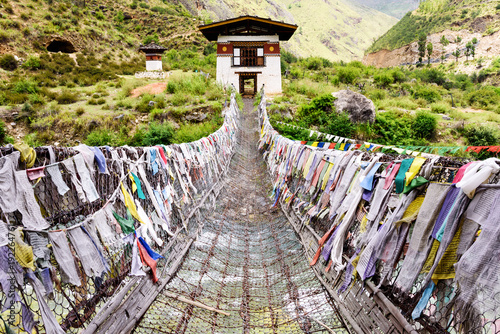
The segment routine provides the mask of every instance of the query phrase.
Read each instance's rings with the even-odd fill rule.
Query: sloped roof
[[[204,25],[199,26],[199,29],[209,41],[216,41],[219,35],[279,35],[279,40],[285,41],[290,39],[298,26],[296,25],[272,20],[254,16],[241,16],[239,17]]]
[[[141,45],[139,48],[139,50],[145,52],[150,50],[153,51],[159,52],[163,52],[167,50],[168,49],[164,47],[153,42],[150,43],[146,45]]]

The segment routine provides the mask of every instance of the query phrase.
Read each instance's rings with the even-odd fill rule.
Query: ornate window
[[[233,50],[233,66],[256,67],[261,66],[265,66],[264,49],[261,47],[245,47],[235,47]]]

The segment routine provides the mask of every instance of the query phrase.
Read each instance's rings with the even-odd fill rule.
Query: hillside
[[[236,0],[221,0],[216,3],[210,0],[201,0],[194,2],[190,0],[180,0],[193,15],[199,15],[207,22],[221,20],[242,15],[257,15],[296,24],[300,27],[290,41],[283,44],[284,48],[300,57],[319,56],[333,61],[361,59],[365,50],[374,40],[380,36],[396,23],[397,19],[374,9],[351,2],[340,0],[336,1],[322,0],[249,0],[244,2]]]
[[[182,5],[159,0],[135,1],[83,0],[79,1],[63,0],[32,1],[24,0],[15,1],[1,0],[4,5],[0,9],[0,53],[14,53],[21,58],[30,53],[44,51],[53,40],[66,41],[71,43],[70,51],[80,51],[113,54],[129,50],[136,54],[138,46],[148,36],[158,39],[168,47],[199,46],[206,43],[200,34],[195,32],[200,21],[191,15]]]
[[[418,6],[420,1],[418,0],[352,0],[352,1],[365,6],[372,8],[389,15],[401,19],[407,12],[415,10]]]
[[[93,1],[51,0],[34,2],[26,0],[12,1],[0,0],[0,143],[24,140],[31,146],[49,144],[74,145],[78,143],[121,145],[146,145],[153,138],[164,138],[165,142],[195,140],[217,128],[221,120],[219,116],[225,97],[221,87],[215,84],[215,48],[196,29],[203,22],[192,16],[182,5],[159,0],[139,1]],[[135,88],[147,85],[149,80],[135,78],[133,73],[145,70],[145,55],[138,51],[139,44],[157,41],[168,48],[164,58],[164,69],[171,74],[159,91],[145,90],[143,95],[133,93]],[[207,80],[200,71],[211,74]]]
[[[462,30],[483,35],[490,35],[500,29],[500,6],[498,1],[488,0],[428,0],[421,3],[415,11],[407,13],[401,20],[375,42],[367,51],[368,54],[382,50],[393,50],[407,45],[417,40],[420,34],[429,35],[447,30],[456,31]]]

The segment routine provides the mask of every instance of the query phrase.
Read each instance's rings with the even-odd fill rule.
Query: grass
[[[358,68],[349,89],[359,91],[358,83],[362,86],[361,93],[373,99],[378,112],[375,124],[371,125],[355,126],[353,138],[383,144],[449,146],[457,146],[466,145],[467,140],[464,129],[471,126],[485,126],[493,132],[492,138],[500,138],[500,117],[497,100],[500,96],[500,92],[497,88],[478,82],[475,75],[455,75],[453,71],[441,66],[430,68],[377,69],[356,63],[340,63],[324,64],[315,70],[306,70],[309,62],[300,60],[287,63],[290,73],[306,73],[294,79],[284,80],[283,96],[275,97],[272,105],[268,107],[271,119],[290,122],[299,125],[304,116],[299,111],[317,97],[342,89],[346,89],[347,85],[335,80],[335,73],[339,73],[339,69]],[[325,124],[326,115],[308,112],[312,124],[306,123],[310,128],[338,135],[339,127],[329,129],[330,120]],[[284,128],[280,128],[283,134],[295,139],[308,140],[308,133],[302,134]],[[382,84],[374,77],[392,75],[398,70],[391,84]],[[487,69],[490,77],[496,75],[497,62],[493,62]],[[324,83],[326,74],[330,75],[330,82]],[[448,115],[452,120],[444,120],[441,115]],[[478,103],[484,104],[481,110],[476,110]],[[452,107],[451,95],[454,103],[456,107]],[[293,119],[286,119],[290,113]],[[318,116],[321,122],[313,119]],[[306,138],[299,138],[303,134]]]

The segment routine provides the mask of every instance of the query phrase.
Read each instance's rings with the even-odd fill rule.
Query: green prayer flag
[[[416,188],[429,182],[428,180],[423,177],[419,176],[418,176],[412,180],[408,186],[405,185],[404,187],[403,194],[407,194],[412,190]]]
[[[127,219],[123,218],[113,211],[113,215],[118,222],[121,227],[123,232],[127,235],[134,232],[135,230],[134,224],[134,220],[128,208],[126,209],[127,215]]]
[[[397,175],[395,179],[396,189],[396,193],[400,193],[404,190],[404,186],[405,174],[409,169],[414,159],[412,158],[408,158],[410,159],[404,159],[401,164]]]
[[[131,172],[131,174],[137,187],[137,194],[139,198],[145,200],[146,198],[142,190],[141,183],[140,179],[135,174]]]

